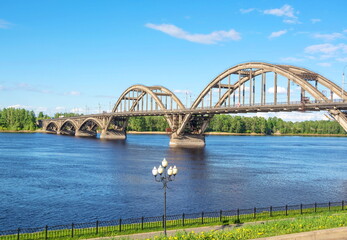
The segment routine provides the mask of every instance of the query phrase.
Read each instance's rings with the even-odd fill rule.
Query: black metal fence
[[[73,238],[117,235],[124,233],[134,233],[144,231],[162,229],[164,224],[164,216],[158,216],[156,217],[148,217],[119,219],[108,221],[98,221],[86,223],[73,223],[64,225],[48,226],[33,228],[20,228],[13,230],[0,231],[0,240],[6,240],[55,239],[68,239]],[[197,226],[212,223],[220,223],[222,224],[235,223],[265,219],[281,216],[286,216],[319,212],[337,211],[341,211],[345,210],[345,201],[339,202],[317,203],[310,204],[288,205],[276,207],[271,206],[261,208],[239,209],[223,211],[192,213],[189,214],[167,215],[167,228],[173,228],[189,226]]]

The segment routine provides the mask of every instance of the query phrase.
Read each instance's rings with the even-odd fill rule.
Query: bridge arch
[[[58,132],[59,128],[57,124],[57,122],[53,121],[52,121],[48,122],[48,123],[45,129],[44,129],[45,131],[54,132]]]
[[[333,94],[343,99],[347,99],[347,94],[339,87],[334,83],[319,74],[303,68],[289,65],[281,65],[259,62],[249,62],[234,66],[221,73],[211,81],[199,95],[193,103],[190,109],[204,108],[204,99],[210,99],[210,107],[218,108],[223,106],[229,99],[229,105],[233,93],[234,97],[233,101],[235,102],[235,94],[238,94],[238,105],[241,105],[241,87],[243,92],[243,99],[242,104],[244,104],[245,86],[246,82],[250,82],[249,91],[249,105],[254,105],[254,96],[255,78],[261,75],[262,81],[261,85],[262,89],[261,101],[261,105],[265,105],[266,87],[263,82],[266,77],[266,73],[273,73],[274,77],[274,86],[277,92],[277,74],[288,79],[287,95],[288,103],[290,102],[290,88],[289,84],[292,82],[298,85],[302,89],[302,93],[307,93],[313,97],[317,102],[326,102],[333,101]],[[184,120],[177,132],[178,135],[183,133],[185,127],[191,118],[191,115],[186,115]],[[331,91],[331,100],[322,92],[318,88],[318,83]],[[212,103],[213,90],[219,87],[219,96],[215,104]],[[231,82],[231,75],[238,75],[238,80]],[[221,92],[221,87],[225,90],[222,94]],[[310,82],[314,82],[315,86],[310,83]],[[223,83],[228,79],[228,83]],[[274,103],[276,105],[276,99]]]
[[[67,119],[63,122],[62,123],[59,129],[60,134],[65,132],[70,135],[74,135],[78,129],[78,125],[74,120],[70,119]]]
[[[139,111],[143,112],[150,111],[160,111],[181,109],[182,111],[185,107],[178,97],[174,93],[168,89],[162,86],[150,86],[150,87],[142,85],[133,85],[124,91],[122,95],[120,96],[113,109],[112,112],[117,112],[128,111],[126,112]],[[166,116],[165,117],[171,128],[172,128],[174,124],[172,119]]]
[[[87,125],[90,121],[91,122],[95,125],[94,126],[90,128],[93,129],[96,127],[99,127],[101,129],[103,128],[103,124],[99,119],[91,117],[84,119],[83,122],[82,122],[77,130],[80,131],[85,130],[82,128],[86,127],[86,123]]]

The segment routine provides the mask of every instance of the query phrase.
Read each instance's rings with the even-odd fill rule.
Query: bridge
[[[193,147],[205,147],[205,140],[204,133],[212,117],[216,114],[228,114],[290,111],[328,111],[331,117],[336,120],[347,132],[347,95],[345,91],[334,83],[321,75],[304,68],[288,65],[282,65],[259,62],[250,62],[237,65],[226,70],[213,79],[199,95],[189,108],[183,104],[179,98],[170,90],[162,86],[152,86],[134,85],[125,90],[116,103],[112,112],[63,118],[42,120],[42,129],[48,133],[61,134],[82,137],[96,137],[97,130],[101,130],[100,139],[126,139],[126,128],[129,117],[140,116],[164,116],[169,125],[171,133],[170,140],[170,146]]]

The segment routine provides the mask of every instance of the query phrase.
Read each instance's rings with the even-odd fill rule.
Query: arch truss
[[[339,101],[347,99],[347,94],[333,82],[319,74],[303,68],[287,65],[279,65],[257,62],[251,62],[237,65],[225,71],[212,80],[200,94],[191,106],[191,109],[213,109],[227,107],[248,108],[252,106],[265,106],[284,105],[289,106],[300,103],[303,104],[312,102],[319,103],[323,103]],[[182,124],[176,134],[181,135],[189,129],[189,123],[196,117],[192,114],[187,114]],[[205,117],[205,123],[199,133],[203,133],[208,125],[208,121],[214,115],[210,114]],[[283,107],[282,112],[290,108]],[[345,129],[347,130],[347,124]]]

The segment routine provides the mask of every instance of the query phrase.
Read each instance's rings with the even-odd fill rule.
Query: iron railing
[[[73,223],[64,225],[48,226],[32,228],[18,228],[14,230],[8,230],[0,231],[0,240],[23,240],[40,239],[44,240],[51,239],[63,239],[102,236],[106,236],[138,232],[152,230],[160,230],[164,224],[164,216],[158,216],[154,217],[145,217],[121,219],[123,218],[107,221],[100,221],[81,223]],[[212,212],[205,212],[171,215],[167,215],[167,228],[173,228],[191,226],[197,226],[212,223],[219,223],[223,224],[244,222],[256,219],[268,218],[282,216],[298,215],[318,212],[341,211],[345,210],[345,201],[339,202],[318,203],[278,206],[273,206],[258,208],[223,210]]]

